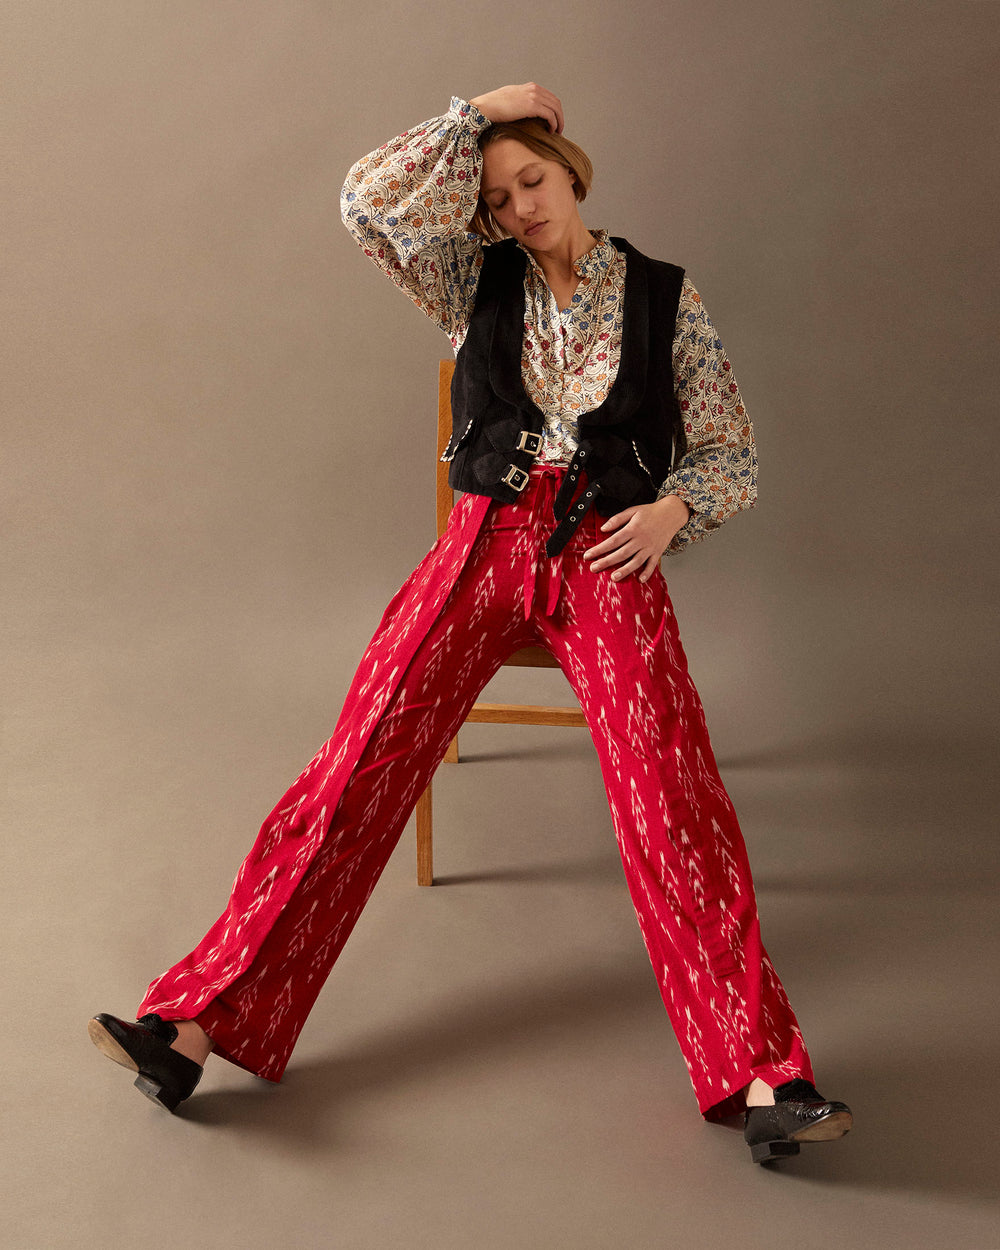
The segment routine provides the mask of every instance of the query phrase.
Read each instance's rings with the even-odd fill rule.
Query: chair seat
[[[558,662],[548,650],[540,646],[528,646],[513,653],[504,663],[508,666],[559,668]]]
[[[586,722],[582,710],[578,707],[549,706],[483,702],[474,704],[467,718],[467,723],[483,723],[557,725],[573,727],[586,727]]]

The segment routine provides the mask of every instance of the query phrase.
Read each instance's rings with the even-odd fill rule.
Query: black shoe
[[[194,1091],[203,1073],[203,1067],[169,1047],[179,1034],[176,1026],[154,1013],[146,1015],[133,1023],[102,1013],[89,1020],[88,1031],[90,1038],[102,1053],[117,1063],[139,1073],[134,1084],[144,1094],[171,1112]]]
[[[745,1113],[744,1137],[751,1150],[752,1160],[757,1163],[764,1163],[800,1153],[800,1142],[836,1140],[850,1130],[854,1121],[849,1107],[843,1102],[825,1100],[810,1082],[798,1077],[774,1088],[775,1105],[748,1107]]]

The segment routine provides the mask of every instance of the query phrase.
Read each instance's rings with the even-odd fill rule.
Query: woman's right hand
[[[472,99],[470,103],[492,122],[513,121],[528,117],[538,117],[543,119],[554,132],[562,133],[564,121],[561,102],[553,93],[533,82],[524,84],[505,86]]]

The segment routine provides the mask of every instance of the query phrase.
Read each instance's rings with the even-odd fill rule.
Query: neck
[[[562,239],[556,241],[552,247],[544,250],[528,249],[548,281],[570,279],[574,274],[574,265],[577,260],[595,247],[599,241],[586,228],[578,218],[572,231]]]

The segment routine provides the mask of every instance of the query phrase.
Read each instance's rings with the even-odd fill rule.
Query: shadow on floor
[[[860,736],[792,745],[728,760],[723,767],[798,770],[809,764],[834,767],[835,808],[817,816],[817,828],[841,825],[843,798],[864,836],[848,868],[820,873],[795,860],[756,882],[764,898],[765,930],[787,940],[786,923],[799,926],[803,903],[816,901],[808,931],[787,945],[799,970],[840,989],[929,958],[941,946],[943,917],[962,917],[961,894],[981,895],[992,848],[982,844],[988,820],[977,787],[979,765],[956,744],[943,757],[937,744],[921,739],[891,741]],[[459,1068],[468,1082],[469,1063],[514,1064],[525,1046],[565,1046],[573,1036],[647,1013],[657,998],[648,967],[624,965],[538,981],[491,985],[481,998],[440,999],[387,1033],[348,1039],[340,1052],[322,1060],[291,1065],[280,1087],[246,1076],[244,1088],[203,1092],[180,1109],[190,1122],[276,1138],[289,1150],[311,1153],[320,1148],[354,1149],[358,1107],[379,1090],[409,1088],[415,1099],[433,1098],[431,1086]],[[806,1180],[875,1191],[903,1191],[962,1200],[994,1197],[996,1134],[992,1109],[977,1092],[998,1058],[992,1034],[974,1051],[968,1033],[953,1035],[929,984],[926,988],[927,1027],[917,1033],[886,1029],[894,1044],[855,1064],[825,1065],[818,1087],[852,1104],[856,1127],[845,1142],[805,1145],[800,1155],[771,1169],[788,1185]],[[612,848],[597,857],[443,876],[440,884],[594,881],[621,874]],[[953,927],[945,931],[953,947],[964,950],[973,937]],[[877,1036],[871,1021],[858,1020],[858,1036]],[[718,1130],[737,1135],[742,1123],[733,1119]]]
[[[475,1058],[512,1063],[521,1044],[537,1047],[541,1035],[553,1046],[602,1020],[648,1012],[652,987],[648,973],[625,967],[568,982],[562,979],[542,985],[491,987],[489,999],[446,1003],[386,1035],[362,1039],[328,1059],[291,1066],[279,1087],[248,1076],[246,1089],[204,1092],[182,1106],[178,1114],[190,1122],[282,1139],[283,1146],[308,1153],[337,1144],[338,1108],[364,1100],[370,1092],[410,1085],[418,1098],[455,1063],[465,1067]],[[874,1055],[867,1065],[825,1072],[821,1089],[831,1097],[845,1097],[855,1113],[855,1128],[845,1142],[805,1145],[800,1156],[773,1166],[790,1185],[803,1179],[876,1191],[901,1190],[963,1198],[989,1198],[995,1195],[996,1129],[993,1108],[976,1092],[982,1073],[994,1070],[996,1055],[909,1053],[902,1038],[894,1054]],[[742,1122],[733,1118],[712,1130],[737,1134]]]
[[[332,1106],[366,1096],[366,1091],[411,1085],[417,1090],[446,1074],[455,1065],[509,1058],[523,1045],[536,1048],[542,1038],[554,1047],[610,1018],[619,1023],[630,1016],[646,1014],[656,1002],[656,986],[649,967],[623,965],[617,968],[604,967],[584,976],[552,978],[529,985],[490,985],[477,1001],[465,995],[435,1000],[420,1017],[403,1023],[390,1034],[365,1037],[330,1059],[291,1065],[279,1086],[248,1076],[246,1090],[206,1091],[181,1106],[177,1114],[199,1124],[221,1124],[291,1139],[309,1148],[329,1138]]]

